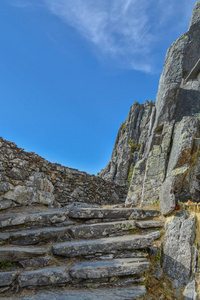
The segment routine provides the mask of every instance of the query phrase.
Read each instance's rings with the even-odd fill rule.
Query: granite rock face
[[[99,176],[107,180],[111,180],[118,183],[123,184],[127,182],[130,170],[131,165],[134,166],[144,151],[145,145],[146,140],[148,136],[151,117],[154,110],[154,103],[151,101],[147,101],[146,103],[140,104],[136,102],[131,106],[130,111],[125,122],[121,124],[118,132],[111,159],[104,170],[101,170]],[[134,146],[130,147],[130,141],[131,139]]]
[[[180,213],[180,215],[177,215],[171,220],[166,224],[166,232],[163,251],[163,271],[169,276],[174,279],[175,283],[177,287],[182,287],[188,284],[189,282],[192,270],[192,247],[195,239],[196,229],[196,223],[194,217],[190,216],[186,213]]]
[[[126,206],[141,206],[145,207],[160,204],[161,210],[163,214],[167,214],[174,210],[174,208],[178,201],[186,201],[191,198],[199,201],[199,192],[200,188],[198,178],[199,170],[199,166],[197,154],[198,150],[200,131],[199,121],[200,115],[200,55],[199,51],[200,45],[200,2],[198,1],[195,6],[188,31],[175,41],[170,47],[167,52],[163,71],[160,78],[159,86],[155,104],[150,101],[143,104],[134,103],[132,107],[125,123],[120,127],[114,147],[112,157],[105,170],[101,171],[100,176],[107,179],[125,183],[127,180],[130,184],[128,194],[126,200]],[[135,144],[135,148],[131,147],[130,138]]]

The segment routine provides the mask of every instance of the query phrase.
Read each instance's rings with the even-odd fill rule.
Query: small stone
[[[0,211],[3,210],[10,208],[13,206],[13,202],[10,200],[4,200],[0,201]]]
[[[0,182],[0,192],[5,192],[9,191],[10,187],[8,182]]]
[[[12,284],[19,273],[20,272],[3,272],[1,273],[0,274],[0,287],[9,286]]]
[[[198,294],[197,296],[196,289],[196,283],[194,279],[192,282],[188,283],[188,284],[185,288],[183,294],[185,300],[197,300]]]

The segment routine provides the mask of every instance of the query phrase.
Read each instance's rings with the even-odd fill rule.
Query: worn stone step
[[[156,217],[159,213],[159,211],[157,210],[150,210],[138,208],[78,208],[80,209],[75,209],[71,210],[68,214],[70,218],[81,219],[108,219],[106,220],[113,219],[119,219],[123,218],[127,219],[131,216],[131,219],[144,219]]]
[[[88,225],[83,225],[71,226],[69,230],[69,231],[73,237],[77,239],[84,238],[103,237],[111,235],[122,235],[131,230],[136,228],[134,220],[130,220],[126,221],[120,221],[104,223],[100,223]]]
[[[66,241],[70,239],[69,232],[69,228],[67,227],[49,227],[47,228],[42,228],[34,230],[28,230],[16,232],[8,234],[7,233],[8,237],[7,242],[8,240],[10,244],[21,245],[32,245],[40,243],[42,243],[50,241],[57,242],[62,241]],[[1,242],[1,237],[2,235],[5,239],[4,235],[6,234],[0,234],[0,240]]]
[[[13,214],[0,217],[0,228],[3,228],[17,226],[21,225],[34,226],[34,225],[41,226],[51,226],[57,224],[63,226],[63,222],[68,222],[64,224],[67,225],[73,224],[73,222],[68,220],[68,210],[58,209],[54,209],[56,210],[50,210],[48,211],[31,214],[17,215]]]
[[[142,275],[129,275],[131,276],[127,276],[117,277],[115,276],[106,278],[96,279],[89,279],[83,280],[79,283],[81,284],[76,284],[77,289],[78,288],[82,287],[93,288],[101,288],[109,286],[110,287],[120,287],[133,285],[137,284],[142,283],[146,280],[146,277]],[[80,281],[80,279],[78,279],[76,280]]]
[[[138,275],[143,273],[148,270],[150,266],[150,262],[146,259],[144,258],[132,259],[118,259],[103,261],[81,262],[83,263],[75,264],[70,270],[70,276],[77,279],[97,279],[106,277],[119,276]]]
[[[140,221],[136,222],[136,227],[143,229],[154,228],[159,228],[164,227],[164,223],[161,221],[147,220],[149,221]]]
[[[18,276],[18,281],[19,287],[39,286],[56,285],[69,282],[70,280],[69,272],[67,267],[66,266],[63,266],[59,267],[51,267],[38,270],[24,272]]]
[[[8,247],[4,246],[0,247],[0,262],[16,262],[24,259],[31,258],[39,256],[43,256],[46,255],[47,251],[47,249],[42,247],[27,247],[7,246]]]
[[[49,290],[37,292],[35,295],[28,295],[23,297],[22,300],[77,300],[133,300],[138,299],[145,295],[146,294],[146,290],[145,286],[130,286],[132,287],[120,288],[107,288],[95,290],[86,290],[82,289],[78,290],[68,290],[62,291],[58,290],[50,291]]]
[[[68,257],[72,257],[84,255],[88,255],[98,253],[110,253],[115,252],[118,250],[130,250],[146,248],[154,244],[154,239],[149,235],[126,235],[128,236],[113,237],[101,239],[87,240],[74,241],[55,244],[52,246],[52,250],[55,255],[65,256]]]

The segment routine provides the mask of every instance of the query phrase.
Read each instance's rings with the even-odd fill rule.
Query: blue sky
[[[52,0],[2,0],[0,4],[0,43],[1,47],[0,64],[0,125],[1,131],[0,136],[15,143],[26,150],[35,152],[51,161],[94,174],[104,168],[110,158],[118,129],[121,123],[125,120],[131,106],[135,100],[141,103],[151,99],[155,100],[160,76],[163,66],[165,54],[171,43],[188,29],[190,17],[196,1],[190,0]]]

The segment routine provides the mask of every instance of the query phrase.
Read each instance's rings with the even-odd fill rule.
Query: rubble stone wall
[[[17,147],[14,143],[0,139],[0,210],[11,207],[13,205],[34,205],[41,204],[56,207],[63,206],[72,202],[85,202],[95,204],[112,204],[126,201],[125,200],[128,188],[126,185],[119,185],[115,183],[107,181],[99,177],[82,172],[75,169],[71,169],[55,163],[51,163],[33,152],[26,152],[22,149]]]

